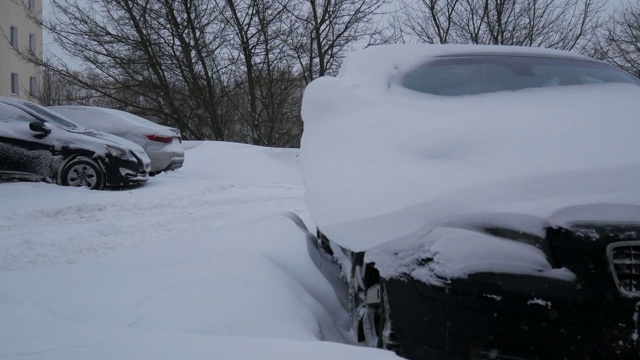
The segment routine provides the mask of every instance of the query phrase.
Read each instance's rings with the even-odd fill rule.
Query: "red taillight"
[[[152,141],[155,141],[163,143],[170,143],[173,141],[173,137],[160,136],[156,135],[146,135],[147,138]]]

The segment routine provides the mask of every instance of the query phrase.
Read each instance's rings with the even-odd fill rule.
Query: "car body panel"
[[[305,130],[302,140],[301,164],[307,190],[305,196],[312,218],[329,237],[354,250],[364,250],[416,230],[434,214],[422,212],[427,209],[447,215],[484,212],[513,212],[545,217],[563,207],[601,202],[638,204],[638,172],[640,147],[635,134],[640,133],[637,115],[640,111],[640,86],[625,84],[597,84],[581,86],[558,86],[452,97],[430,95],[406,89],[398,84],[403,75],[430,58],[430,46],[407,47],[423,51],[397,51],[403,47],[382,47],[359,52],[345,60],[346,64],[337,77],[325,77],[312,82],[305,90],[302,108]],[[355,224],[361,222],[378,223],[376,231],[362,233]],[[548,50],[526,49],[520,53],[532,55],[548,54]],[[397,221],[399,211],[406,222],[414,219],[410,227]],[[329,193],[333,201],[330,206],[324,206]],[[498,47],[487,47],[492,51],[507,51]],[[568,54],[570,58],[585,59],[577,55]],[[487,52],[484,46],[475,51]],[[460,47],[467,53],[471,47]],[[538,207],[536,201],[547,201]],[[615,188],[621,183],[625,189]]]
[[[513,47],[416,45],[375,47],[347,56],[338,76],[315,79],[305,90],[302,111],[305,128],[301,148],[302,168],[310,217],[318,227],[318,238],[308,241],[310,255],[351,311],[353,332],[366,344],[391,349],[412,360],[477,359],[640,359],[640,262],[640,120],[640,80],[606,64],[567,52]],[[550,83],[531,81],[535,88],[488,86],[473,79],[495,80],[493,72],[471,74],[461,67],[460,78],[426,68],[434,64],[459,64],[475,57],[502,57],[507,67],[517,63],[574,64],[576,69],[553,69]],[[434,77],[442,76],[450,85],[417,81],[408,87],[407,78],[422,70]],[[603,72],[601,77],[572,70],[592,67]],[[582,74],[578,82],[561,82],[566,74]],[[537,76],[532,68],[515,76]]]
[[[150,162],[143,150],[136,145],[111,135],[79,128],[67,129],[48,121],[45,116],[24,105],[24,101],[0,98],[0,104],[4,113],[18,114],[23,119],[16,121],[10,116],[0,121],[3,125],[0,129],[0,151],[2,158],[0,169],[4,179],[22,180],[27,179],[61,183],[60,174],[64,165],[74,158],[81,156],[96,160],[105,172],[105,185],[110,186],[123,186],[137,184],[147,181]],[[50,132],[46,134],[34,131],[29,128],[30,122],[41,122]],[[109,147],[127,153],[128,158],[117,157],[110,153]],[[36,106],[29,103],[28,106]]]
[[[151,160],[152,166],[151,173],[174,170],[180,168],[184,161],[184,151],[179,130],[157,124],[132,114],[119,110],[95,107],[81,106],[53,106],[48,108],[66,116],[85,127],[113,134],[131,141],[143,147],[145,151]],[[150,134],[172,138],[171,143],[166,143],[150,140],[145,136]]]

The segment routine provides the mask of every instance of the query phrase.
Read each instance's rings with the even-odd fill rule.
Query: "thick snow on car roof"
[[[401,45],[389,45],[373,47],[351,53],[346,57],[336,77],[347,77],[357,81],[362,84],[384,85],[397,74],[425,61],[425,59],[449,56],[492,55],[532,56],[551,57],[559,57],[580,60],[591,60],[584,56],[569,52],[551,49],[518,47],[514,46],[470,45],[436,45],[405,44]]]
[[[302,165],[306,188],[306,198],[312,218],[329,238],[354,250],[364,250],[421,229],[425,224],[442,222],[467,214],[520,214],[542,219],[535,224],[524,222],[514,224],[532,232],[538,231],[545,221],[561,221],[554,214],[565,208],[587,206],[591,204],[624,204],[640,207],[640,143],[636,140],[640,131],[640,86],[625,84],[600,84],[573,86],[558,86],[452,97],[423,94],[398,86],[398,79],[409,70],[435,56],[464,55],[495,53],[566,58],[586,60],[583,56],[554,50],[475,46],[417,46],[382,46],[351,54],[347,58],[337,77],[323,77],[312,82],[305,91],[302,109],[305,130],[302,140]],[[594,219],[580,219],[563,213],[562,222],[597,219],[596,213],[580,211]],[[630,220],[624,212],[611,217],[622,220]]]

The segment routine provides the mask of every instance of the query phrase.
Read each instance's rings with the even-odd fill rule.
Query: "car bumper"
[[[147,181],[149,177],[150,163],[135,162],[112,158],[111,158],[109,163],[106,167],[106,186],[112,187],[137,185]]]
[[[182,144],[176,143],[178,144],[173,143],[168,145],[164,145],[160,147],[156,144],[146,145],[145,150],[151,161],[151,173],[156,174],[165,171],[175,170],[183,166],[185,156]]]
[[[176,170],[182,167],[184,162],[184,156],[179,156],[172,154],[164,153],[166,154],[156,154],[150,155],[152,167],[151,168],[151,173],[154,174],[166,171]]]
[[[178,169],[182,167],[184,162],[184,157],[178,157],[171,159],[171,160],[167,166],[163,169],[160,171],[169,171]]]
[[[391,279],[385,281],[394,331],[402,347],[402,354],[410,359],[613,359],[639,359],[637,322],[640,299],[613,298],[594,301],[579,298],[546,300],[542,297],[505,295],[494,292],[470,292],[457,290],[454,282],[446,287],[430,286],[412,279]]]

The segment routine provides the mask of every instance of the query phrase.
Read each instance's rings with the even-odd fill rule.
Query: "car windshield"
[[[478,55],[474,56],[460,56],[436,58],[412,70],[401,79],[401,85],[409,89],[430,94],[454,96],[552,86],[577,85],[599,83],[628,83],[640,86],[640,80],[629,74],[613,66],[595,61],[585,60],[509,55]]]
[[[5,103],[0,103],[0,122],[9,122],[16,121],[29,122],[38,121],[36,118],[18,108],[4,104]]]
[[[45,119],[59,126],[68,130],[77,131],[84,130],[84,128],[58,114],[55,113],[41,106],[28,102],[23,102],[20,104],[26,107],[40,115]]]

